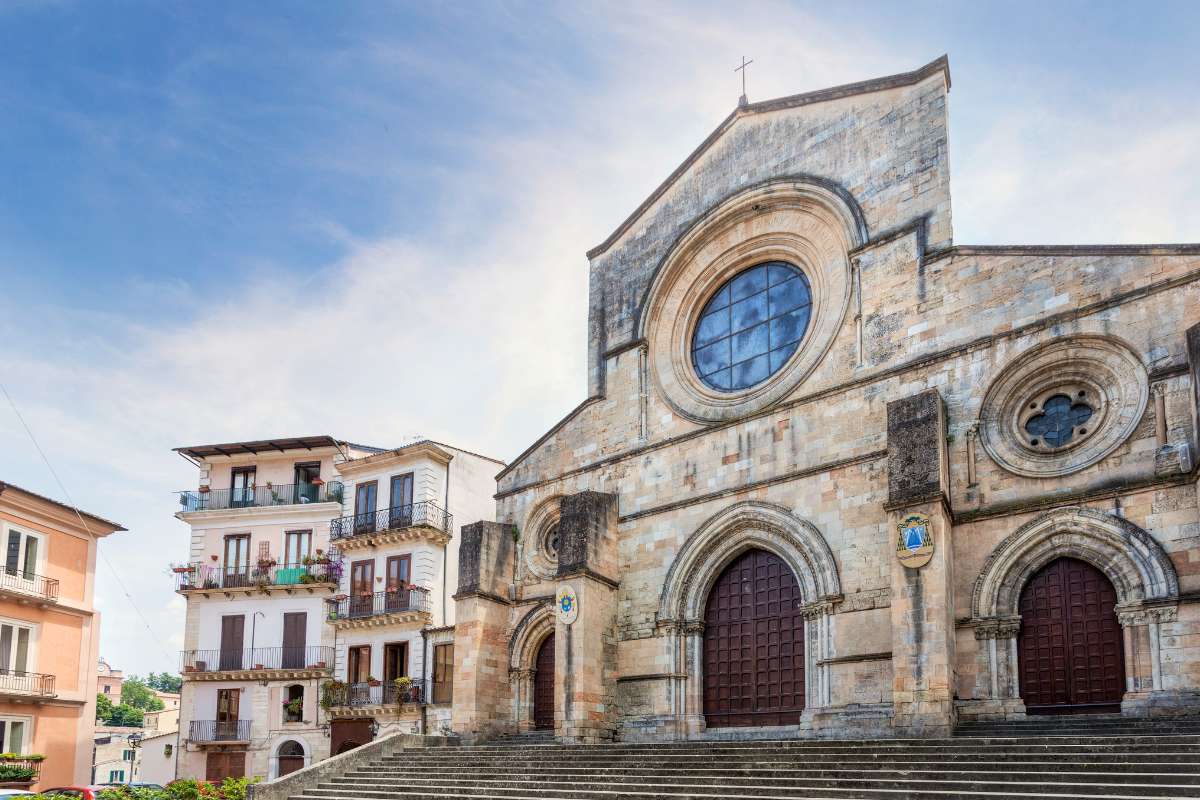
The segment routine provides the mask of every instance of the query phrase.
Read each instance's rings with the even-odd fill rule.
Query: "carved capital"
[[[822,600],[802,605],[798,609],[804,618],[808,620],[813,620],[833,613],[833,602],[826,600]]]
[[[992,617],[990,618],[982,618],[975,621],[974,631],[976,640],[1001,639],[1010,639],[1018,635],[1021,625],[1021,619],[1017,617]]]

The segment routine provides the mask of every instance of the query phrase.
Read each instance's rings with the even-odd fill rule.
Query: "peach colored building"
[[[102,658],[98,661],[97,674],[97,693],[106,695],[115,703],[119,703],[123,682],[123,671],[113,668]]]
[[[100,621],[93,605],[98,540],[125,527],[7,483],[0,482],[0,540],[4,545],[0,577],[0,705],[0,752],[45,756],[34,789],[86,782],[90,776],[95,712]]]

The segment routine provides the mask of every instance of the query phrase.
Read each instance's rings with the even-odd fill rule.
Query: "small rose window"
[[[1028,446],[1038,450],[1057,450],[1079,442],[1089,434],[1089,424],[1096,412],[1095,402],[1085,387],[1057,387],[1028,402],[1022,415],[1023,420],[1022,427],[1027,437]]]
[[[556,522],[549,527],[544,535],[543,542],[543,548],[547,556],[552,560],[557,560],[559,549],[559,524]]]

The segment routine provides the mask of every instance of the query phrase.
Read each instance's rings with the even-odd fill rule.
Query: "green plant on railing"
[[[401,704],[411,701],[411,697],[413,685],[412,677],[404,676],[394,678],[393,683],[396,689],[397,695],[397,702]]]
[[[37,776],[36,770],[30,767],[7,763],[0,765],[0,782],[20,782],[33,781]]]
[[[0,761],[19,761],[40,762],[45,760],[45,755],[39,754],[21,754],[6,752],[0,754]]]
[[[344,682],[336,679],[332,679],[324,682],[321,686],[320,705],[323,709],[327,710],[335,706],[345,705],[347,696],[348,685]]]

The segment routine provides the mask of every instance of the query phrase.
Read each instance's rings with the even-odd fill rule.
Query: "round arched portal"
[[[554,730],[554,684],[555,662],[555,637],[552,631],[540,644],[535,658],[533,694],[533,726],[535,730]]]
[[[303,746],[295,740],[286,740],[280,744],[277,752],[278,760],[278,776],[282,777],[303,768],[305,764],[305,754]]]
[[[1031,576],[1022,589],[1019,601],[1021,625],[1018,641],[1019,687],[1028,713],[1056,714],[1119,710],[1126,684],[1122,632],[1116,613],[1117,593],[1111,581],[1096,567],[1081,559],[1062,557],[1048,562]]]
[[[805,705],[804,621],[800,587],[792,570],[779,556],[761,549],[749,549],[734,559],[721,573],[709,592],[704,614],[703,659],[705,723],[709,727],[798,725]]]

